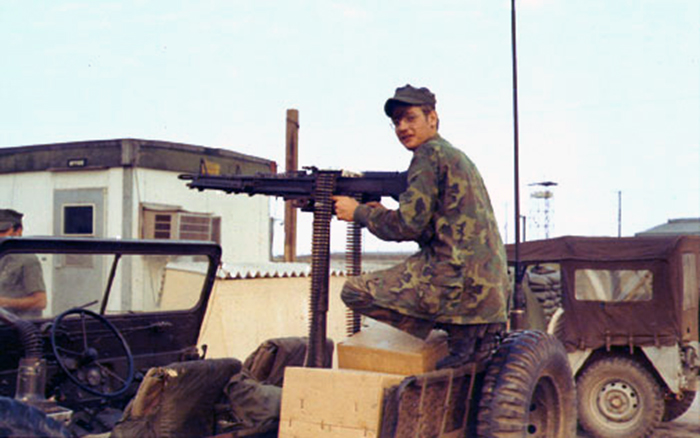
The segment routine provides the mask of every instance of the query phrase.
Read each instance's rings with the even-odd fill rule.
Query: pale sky
[[[223,148],[274,160],[283,168],[286,109],[300,110],[300,165],[353,170],[406,170],[411,155],[397,142],[381,107],[398,85],[429,86],[437,95],[441,134],[475,161],[486,181],[504,238],[513,241],[513,140],[510,11],[509,0],[356,1],[179,1],[169,0],[69,1],[1,0],[0,5],[0,46],[3,55],[0,75],[0,147],[128,137],[171,141]],[[622,235],[632,235],[673,218],[700,217],[700,0],[520,0],[518,4],[518,39],[521,211],[534,225],[536,204],[529,196],[529,184],[544,181],[558,182],[550,203],[550,235],[618,235],[618,192],[622,200]],[[300,222],[300,253],[309,252],[304,232],[310,230],[310,216]],[[366,249],[400,249],[366,240]],[[342,232],[332,245],[343,247]],[[543,232],[528,228],[527,238]]]

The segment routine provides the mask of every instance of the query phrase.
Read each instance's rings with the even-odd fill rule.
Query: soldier
[[[40,317],[43,310],[46,306],[46,289],[39,259],[33,254],[6,254],[0,261],[0,306],[8,309],[21,317]],[[11,209],[0,209],[0,237],[21,237],[23,232],[22,221],[23,214]]]
[[[395,95],[386,101],[383,111],[390,117],[399,140],[413,155],[408,171],[408,187],[399,199],[399,207],[395,210],[387,209],[378,203],[360,204],[351,197],[334,196],[336,216],[341,220],[357,222],[381,239],[389,241],[417,241],[420,250],[393,268],[350,278],[343,287],[341,297],[348,307],[362,314],[390,324],[424,340],[434,327],[448,332],[449,355],[437,363],[439,368],[452,367],[487,357],[493,348],[497,335],[505,329],[509,285],[505,252],[487,191],[478,170],[467,156],[441,137],[437,132],[439,122],[434,94],[426,88],[417,88],[407,85],[396,89]]]

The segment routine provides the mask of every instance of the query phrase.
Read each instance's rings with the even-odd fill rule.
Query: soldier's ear
[[[438,124],[438,118],[437,114],[435,110],[432,110],[428,115],[428,123],[431,128],[437,130]]]

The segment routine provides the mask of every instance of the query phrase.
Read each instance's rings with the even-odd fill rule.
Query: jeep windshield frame
[[[71,289],[70,284],[61,291],[66,308],[89,308],[102,315],[124,336],[133,354],[135,370],[142,374],[149,368],[200,356],[197,345],[221,258],[221,247],[212,242],[45,237],[0,238],[0,260],[9,255],[28,255],[39,256],[46,281],[53,275],[53,282],[47,281],[47,294],[58,295],[56,275],[62,275],[66,265],[58,263],[64,257],[72,262],[93,259],[102,262],[97,268],[102,274],[102,282],[95,283],[90,298],[83,298],[81,293],[89,292],[77,284]],[[172,295],[162,295],[168,302],[161,301],[158,306],[125,306],[124,297],[113,291],[115,271],[122,275],[126,261],[136,262],[140,260],[149,272],[157,272],[158,288]],[[43,356],[48,360],[48,395],[58,391],[65,397],[65,405],[76,409],[94,398],[63,384],[51,348],[48,331],[55,316],[66,310],[46,307],[41,317],[29,317],[23,318],[36,326],[41,336]],[[0,395],[14,397],[17,367],[26,349],[11,323],[0,321],[0,342],[5,347],[0,357]],[[113,347],[111,340],[100,338],[99,327],[88,326],[88,337],[100,346],[101,360],[118,370],[125,361],[122,350]],[[72,342],[81,337],[80,318],[67,318],[60,334],[62,340]],[[120,277],[119,291],[130,290],[131,283]],[[137,388],[133,385],[122,397],[126,401]],[[81,265],[75,271],[79,273]]]

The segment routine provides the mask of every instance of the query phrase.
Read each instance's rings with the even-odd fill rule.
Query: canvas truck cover
[[[698,341],[700,269],[700,236],[640,237],[619,238],[566,236],[559,238],[520,243],[519,258],[521,264],[557,263],[561,266],[562,305],[565,309],[562,339],[568,351],[608,346],[668,346],[683,341]],[[515,263],[515,246],[506,245],[510,264]]]

